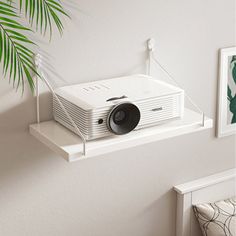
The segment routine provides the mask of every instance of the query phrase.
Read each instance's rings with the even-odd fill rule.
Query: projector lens
[[[138,108],[138,107],[131,103],[121,103],[113,108],[110,113],[108,117],[108,126],[111,132],[115,134],[120,135],[128,133],[134,129],[138,124],[140,120],[140,112]]]
[[[125,122],[126,116],[127,118],[125,111],[124,110],[121,110],[117,111],[114,115],[114,122],[118,125],[119,125]]]

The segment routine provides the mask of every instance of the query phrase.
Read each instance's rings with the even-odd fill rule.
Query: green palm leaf
[[[232,71],[232,76],[235,83],[236,85],[236,61],[234,61]]]
[[[0,0],[0,63],[2,64],[4,77],[9,77],[10,82],[12,79],[13,86],[21,87],[24,92],[24,78],[27,81],[33,93],[35,88],[35,84],[33,79],[33,75],[37,75],[40,77],[36,70],[34,63],[34,53],[29,46],[35,43],[26,36],[26,32],[31,30],[30,28],[26,27],[19,23],[20,15],[18,9],[13,6],[18,6],[17,1],[19,1],[19,8],[24,11],[26,16],[31,24],[31,28],[36,27],[36,30],[40,30],[41,33],[45,35],[49,31],[51,40],[53,26],[56,26],[61,35],[63,31],[63,25],[60,16],[64,15],[69,17],[67,13],[64,10],[59,0]]]
[[[232,92],[228,84],[227,89],[227,98],[230,102],[233,98],[232,95]]]
[[[60,2],[56,0],[20,0],[20,10],[24,9],[25,13],[29,20],[32,26],[35,20],[36,30],[40,29],[40,32],[44,34],[49,30],[50,35],[50,39],[52,35],[52,24],[54,24],[57,28],[61,35],[63,31],[63,25],[61,20],[59,16],[59,14],[69,17],[69,16],[65,11],[62,6]]]
[[[34,44],[28,37],[24,35],[24,32],[31,30],[18,23],[19,17],[16,13],[14,8],[9,4],[0,1],[0,55],[0,62],[2,62],[3,70],[5,76],[9,75],[9,78],[12,78],[13,84],[14,86],[17,85],[17,89],[21,84],[22,92],[24,91],[24,78],[26,78],[29,85],[32,91],[34,91],[34,82],[32,74],[37,74],[33,61],[34,53],[28,47],[29,45]]]

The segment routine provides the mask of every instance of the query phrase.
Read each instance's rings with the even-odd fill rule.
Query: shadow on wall
[[[28,125],[36,122],[36,98],[31,95],[30,97],[8,110],[4,111],[0,111],[0,138],[2,134],[6,134],[10,132],[22,132],[28,130]],[[41,120],[50,120],[52,117],[52,109],[51,94],[48,92],[40,95],[40,102]],[[1,100],[1,95],[0,98]],[[1,138],[0,139],[1,142]]]
[[[17,172],[20,171],[24,172],[28,169],[30,170],[38,165],[38,161],[43,159],[47,160],[48,155],[47,155],[50,151],[41,144],[28,133],[29,125],[36,122],[36,114],[35,97],[29,96],[27,99],[8,110],[4,111],[0,111],[0,179],[0,187],[3,182],[5,178],[13,178],[18,175]],[[45,93],[41,95],[40,104],[42,112],[41,120],[48,120],[52,118],[51,109],[52,109],[51,98],[50,93]],[[34,151],[37,150],[37,153]]]

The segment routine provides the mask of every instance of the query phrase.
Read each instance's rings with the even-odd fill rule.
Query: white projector
[[[148,127],[182,117],[184,110],[184,91],[179,88],[145,75],[135,75],[86,83],[58,88],[55,92],[86,140],[90,140],[113,135],[123,135],[129,133],[130,131]],[[54,119],[72,131],[76,132],[73,126],[63,110],[54,96],[53,101],[53,109]]]

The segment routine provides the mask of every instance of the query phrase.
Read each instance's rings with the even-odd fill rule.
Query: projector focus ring
[[[134,129],[138,124],[140,120],[140,112],[138,108],[138,107],[131,103],[123,103],[116,105],[111,111],[109,115],[108,114],[107,125],[108,127],[111,132],[117,135],[120,135],[128,133]]]

